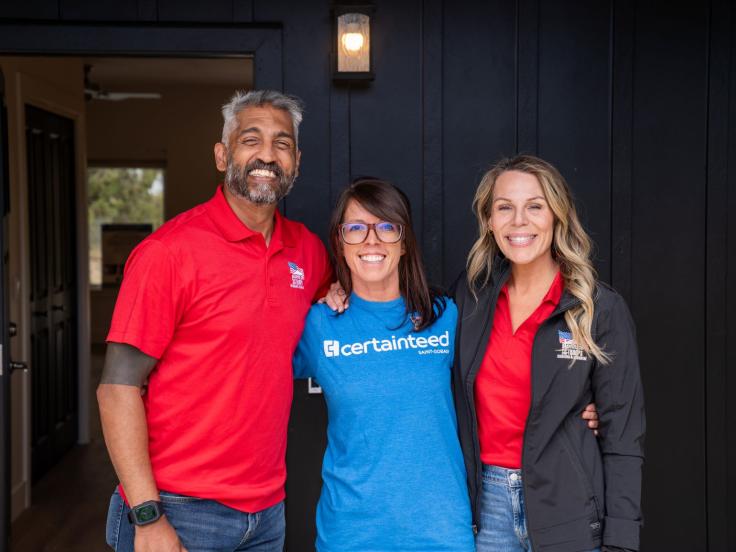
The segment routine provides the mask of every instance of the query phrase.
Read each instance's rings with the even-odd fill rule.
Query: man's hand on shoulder
[[[319,299],[317,303],[323,303],[327,304],[329,308],[338,313],[344,312],[349,306],[349,299],[346,295],[345,291],[337,280],[331,284],[325,297]]]
[[[134,548],[135,552],[189,552],[180,541],[173,527],[164,516],[156,522],[145,526],[139,526],[135,528],[135,535]]]

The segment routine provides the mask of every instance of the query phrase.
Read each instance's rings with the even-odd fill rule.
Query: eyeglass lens
[[[401,225],[389,222],[380,222],[375,224],[357,223],[346,223],[341,226],[341,232],[344,241],[349,244],[359,244],[366,240],[368,235],[369,229],[373,228],[379,240],[385,243],[397,243],[401,238],[402,230]]]

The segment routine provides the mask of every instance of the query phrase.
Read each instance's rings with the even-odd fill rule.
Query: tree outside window
[[[101,235],[100,225],[110,223],[152,223],[154,230],[163,223],[164,170],[160,168],[100,167],[89,167],[88,172],[88,189],[90,268],[90,283],[94,286],[100,286],[102,282]]]

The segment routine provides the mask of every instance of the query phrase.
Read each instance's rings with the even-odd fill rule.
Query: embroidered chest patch
[[[559,341],[561,348],[557,350],[557,359],[578,360],[582,361],[587,359],[585,352],[581,346],[573,339],[571,332],[558,330]]]
[[[291,283],[289,287],[297,289],[304,289],[304,282],[305,276],[304,269],[300,267],[294,262],[288,262],[289,271],[291,276]]]

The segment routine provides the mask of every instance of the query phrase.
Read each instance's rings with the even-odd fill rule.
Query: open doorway
[[[74,400],[76,432],[71,444],[34,478],[32,420],[48,409],[48,401],[34,400],[33,381],[39,383],[45,358],[33,357],[32,336],[32,307],[27,300],[33,266],[33,251],[38,249],[29,238],[28,218],[36,202],[30,192],[29,156],[25,144],[17,140],[10,149],[13,214],[10,218],[10,287],[20,290],[10,295],[11,319],[18,321],[18,341],[15,356],[30,361],[29,373],[13,375],[11,467],[12,515],[11,550],[29,552],[60,547],[68,551],[105,551],[104,534],[105,507],[115,480],[102,440],[93,394],[102,366],[105,338],[125,256],[140,239],[164,221],[210,198],[220,178],[212,160],[212,146],[220,137],[223,124],[218,110],[235,89],[253,88],[254,60],[248,56],[221,58],[77,57],[55,58],[29,57],[0,59],[5,74],[11,73],[17,93],[8,99],[11,106],[11,137],[27,126],[26,106],[41,108],[55,116],[65,116],[72,123],[74,172],[69,208],[62,211],[72,217],[76,293],[80,296],[69,306],[80,339],[70,338],[79,361],[73,360],[75,393],[63,392]],[[105,225],[114,246],[111,254],[104,250],[102,229]],[[55,240],[60,234],[55,227],[47,233]],[[117,208],[105,211],[101,205],[117,203]],[[68,496],[76,497],[71,507]]]

